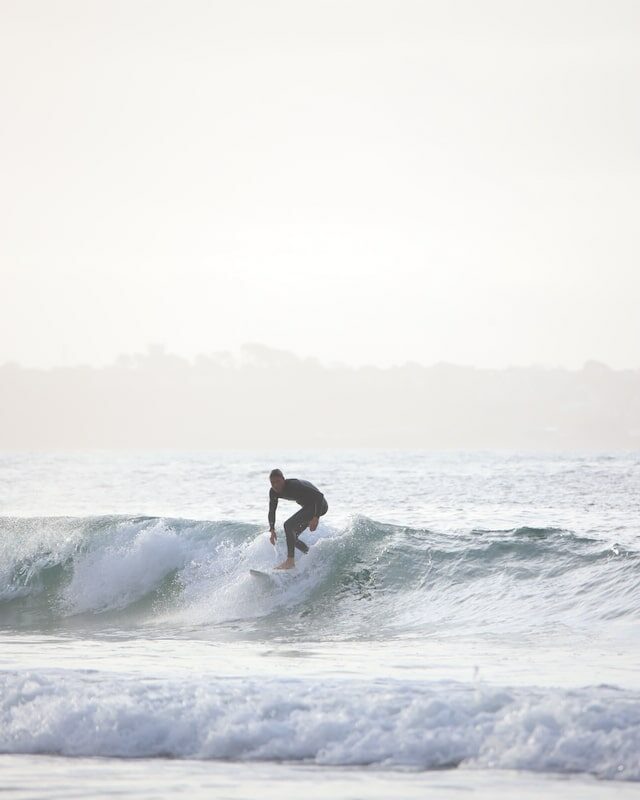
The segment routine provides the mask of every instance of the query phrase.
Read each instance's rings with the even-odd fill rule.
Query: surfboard
[[[293,578],[295,570],[278,570],[274,569],[269,571],[265,571],[251,568],[249,571],[251,575],[263,582],[265,584],[269,583],[273,585],[280,586]]]
[[[254,569],[250,569],[249,571],[251,575],[258,578],[272,582],[274,581],[274,576],[266,572],[260,570]]]

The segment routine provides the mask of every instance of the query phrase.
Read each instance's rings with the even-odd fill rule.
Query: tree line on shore
[[[577,449],[638,449],[640,445],[640,370],[615,370],[592,360],[578,370],[537,366],[485,369],[441,363],[431,366],[409,363],[389,368],[330,365],[259,345],[245,345],[238,354],[219,353],[187,360],[154,346],[144,355],[121,356],[114,364],[100,368],[85,366],[31,370],[12,363],[0,366],[0,449],[151,448],[188,449],[296,447],[517,448],[550,450]]]

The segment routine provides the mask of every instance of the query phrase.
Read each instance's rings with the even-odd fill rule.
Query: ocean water
[[[34,454],[0,454],[0,787],[4,797],[222,797],[335,798],[521,797],[640,797],[640,453],[531,455],[527,453],[362,451]],[[304,533],[310,555],[298,555],[296,571],[261,580],[249,575],[249,568],[268,570],[284,556],[283,520],[298,508],[282,500],[278,509],[279,542],[272,548],[267,536],[268,474],[273,466],[317,484],[330,502],[315,534]]]

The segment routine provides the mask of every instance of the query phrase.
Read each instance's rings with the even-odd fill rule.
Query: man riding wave
[[[310,533],[316,531],[319,521],[319,517],[327,513],[328,505],[324,495],[310,482],[293,478],[285,479],[281,469],[273,469],[270,474],[271,488],[269,492],[269,506],[268,519],[270,527],[270,542],[275,545],[277,538],[275,527],[275,516],[279,499],[293,500],[303,507],[293,515],[284,523],[287,545],[287,559],[279,565],[275,569],[292,569],[295,565],[295,558],[294,554],[296,548],[304,553],[308,553],[308,546],[297,537],[309,526]]]

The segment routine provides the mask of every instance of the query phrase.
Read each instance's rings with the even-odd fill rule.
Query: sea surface
[[[640,453],[545,454],[498,452],[331,451],[280,452],[0,454],[0,795],[4,798],[153,798],[186,795],[195,798],[512,798],[626,798],[640,795]],[[277,465],[288,476],[310,480],[324,492],[330,507],[315,534],[304,533],[310,555],[297,555],[295,571],[261,580],[249,574],[250,567],[268,571],[286,554],[282,523],[298,506],[282,500],[278,508],[276,549],[268,542],[268,472]]]

